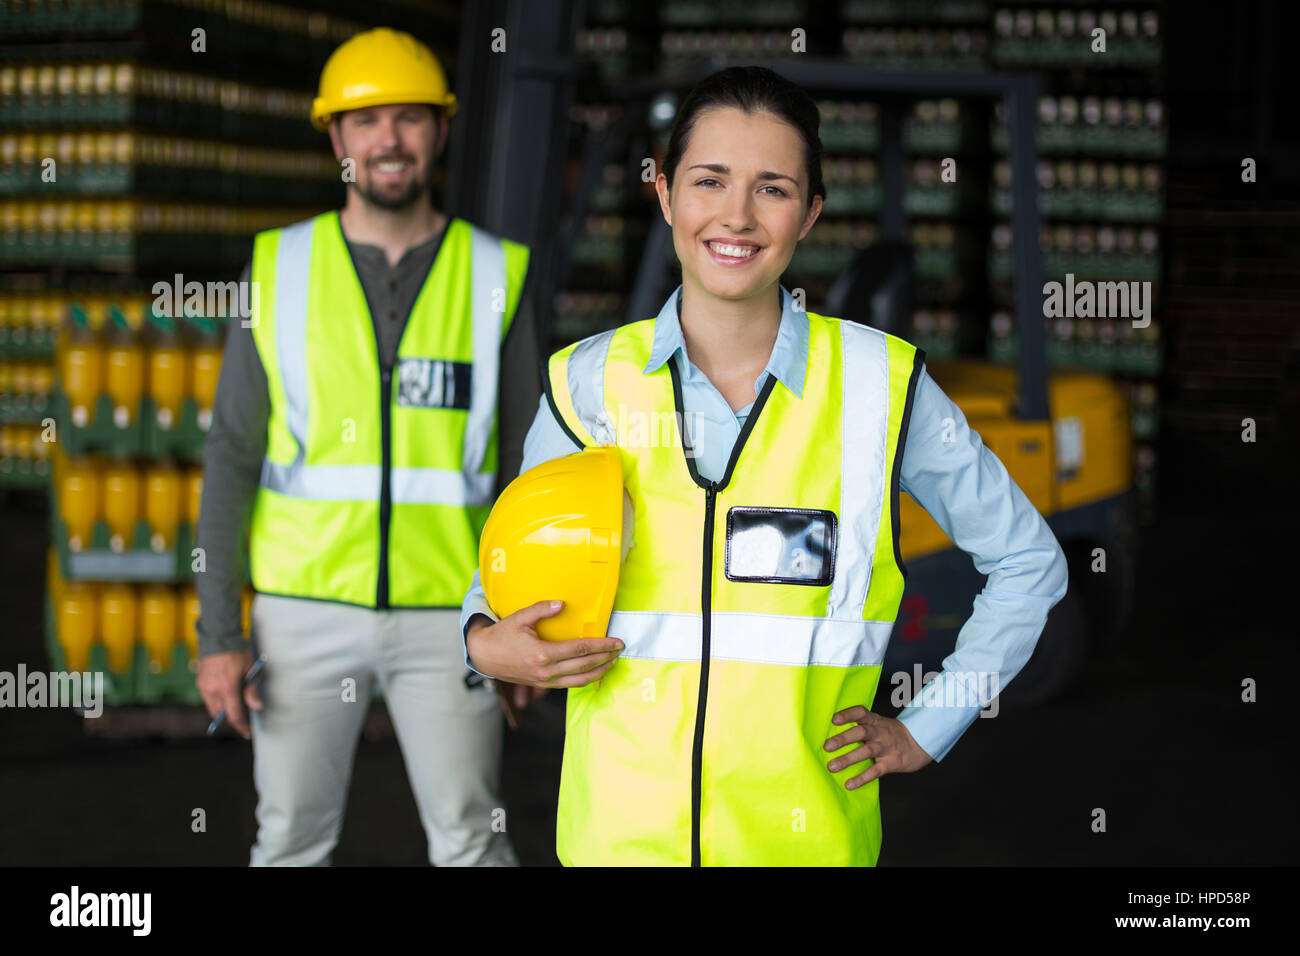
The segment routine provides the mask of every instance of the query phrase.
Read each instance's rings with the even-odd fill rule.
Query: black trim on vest
[[[572,430],[560,412],[554,398],[549,371],[549,358],[540,361],[544,393],[549,407],[556,421],[565,434],[571,439],[579,451],[586,447],[584,443]]]
[[[908,384],[906,397],[891,475],[891,519],[894,556],[901,575],[906,579],[907,573],[904,563],[901,557],[899,503],[901,465],[905,448],[916,389],[926,356],[924,350],[916,347],[913,365]]]
[[[693,449],[693,440],[687,432],[681,383],[679,373],[674,360],[671,355],[667,361],[669,368],[672,384],[674,397],[674,404],[678,417],[680,437],[683,453],[688,469],[693,481],[700,487],[706,489],[710,488],[711,483],[701,477],[695,465],[695,457],[692,453]]]
[[[672,380],[675,406],[684,456],[691,476],[695,483],[705,490],[705,516],[702,540],[701,606],[702,610],[701,663],[692,751],[691,799],[692,803],[691,867],[701,867],[700,826],[701,814],[702,756],[711,654],[711,589],[713,573],[713,546],[716,496],[729,482],[740,453],[776,381],[775,376],[770,374],[734,444],[729,462],[720,482],[711,482],[699,475],[693,455],[693,441],[688,439],[680,375],[675,360],[670,356],[667,362]]]
[[[381,483],[379,503],[379,556],[376,591],[375,609],[389,609],[389,569],[390,528],[392,507],[391,494],[391,419],[393,402],[392,375],[393,366],[384,365],[377,326],[346,236],[341,229],[341,218],[336,211],[334,219],[352,267],[353,277],[361,289],[375,340],[376,357],[380,367],[381,457]],[[429,269],[412,304],[412,313],[430,282],[446,237],[458,217],[449,217],[438,237]],[[397,342],[395,359],[400,352],[400,346],[410,324],[410,314],[408,313]]]
[[[753,406],[738,436],[723,476],[716,486],[718,490],[724,489],[728,486],[739,456],[751,432],[777,381],[774,375],[768,372],[768,378]]]
[[[769,374],[738,436],[722,478],[717,483],[711,483],[700,475],[695,463],[693,440],[687,435],[686,420],[680,375],[676,364],[671,357],[667,360],[672,380],[675,407],[680,425],[680,435],[684,457],[692,479],[701,488],[721,491],[727,487],[741,452],[776,382],[775,376]]]
[[[389,577],[389,556],[392,503],[391,497],[391,469],[392,461],[391,438],[392,368],[381,363],[380,371],[381,447],[382,458],[379,509],[379,558],[376,589],[376,609],[385,609],[389,607],[390,584]]]

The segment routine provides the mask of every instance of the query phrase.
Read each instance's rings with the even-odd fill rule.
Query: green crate
[[[0,457],[0,487],[22,490],[47,490],[50,483],[50,466],[48,461],[43,459],[19,459],[9,456]]]
[[[109,396],[100,394],[85,424],[74,423],[66,394],[56,386],[51,403],[53,414],[58,424],[59,440],[69,457],[91,453],[105,453],[119,458],[137,456],[144,453],[144,431],[142,409],[138,408],[132,411],[126,425],[114,421],[114,405]]]

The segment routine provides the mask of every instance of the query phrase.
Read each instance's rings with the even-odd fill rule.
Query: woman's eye
[[[717,183],[717,180],[710,178],[699,180],[696,185],[703,185],[707,183]]]
[[[776,195],[784,197],[787,194],[781,188],[773,185],[769,185],[764,187],[766,189],[770,189],[774,190]]]

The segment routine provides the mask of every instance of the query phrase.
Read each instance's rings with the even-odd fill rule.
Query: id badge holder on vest
[[[728,581],[745,582],[829,586],[833,578],[837,538],[837,519],[834,512],[826,510],[733,506],[727,513],[725,573]]]

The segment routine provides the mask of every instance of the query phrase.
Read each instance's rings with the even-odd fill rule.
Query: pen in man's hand
[[[262,655],[252,665],[242,681],[243,686],[247,686],[255,680],[265,665],[266,656]],[[227,710],[223,707],[209,725],[207,729],[207,735],[213,735],[227,718]]]

